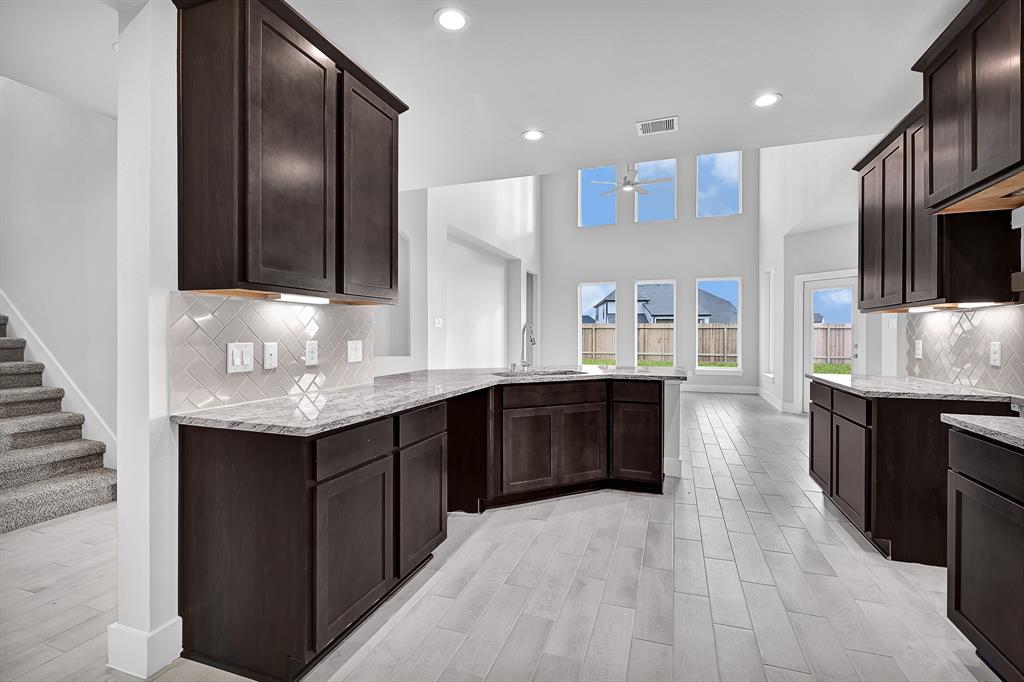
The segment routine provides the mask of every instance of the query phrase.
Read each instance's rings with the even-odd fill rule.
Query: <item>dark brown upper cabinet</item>
[[[909,114],[854,168],[859,174],[859,308],[863,311],[897,311],[917,306],[944,305],[972,302],[1010,302],[1014,299],[1010,274],[1020,269],[1019,231],[1010,229],[1009,212],[995,211],[935,214],[928,207],[930,156],[925,102]]]
[[[1024,204],[1024,196],[1007,196],[1024,186],[1024,145],[1022,141],[1021,90],[1022,24],[1021,0],[971,0],[913,68],[923,73],[926,108],[926,145],[930,163],[925,172],[925,191],[927,207],[948,212],[962,212],[1013,208]]]
[[[310,294],[340,302],[391,303],[397,298],[397,153],[398,115],[408,107],[335,47],[282,0],[223,1],[175,0],[179,11],[179,289],[214,291],[271,298],[280,293]]]

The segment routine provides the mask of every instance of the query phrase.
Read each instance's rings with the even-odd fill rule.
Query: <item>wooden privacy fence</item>
[[[738,327],[734,324],[707,323],[697,325],[697,342],[698,346],[697,355],[698,365],[709,363],[738,363],[737,347]]]
[[[637,330],[637,355],[638,363],[649,362],[666,362],[671,363],[674,359],[674,325],[662,324],[639,324]]]
[[[582,360],[594,359],[616,361],[616,327],[612,324],[582,324]]]
[[[812,327],[813,351],[812,363],[852,364],[852,325],[848,323],[813,323]]]

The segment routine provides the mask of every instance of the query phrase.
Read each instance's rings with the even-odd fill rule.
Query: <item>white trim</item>
[[[712,385],[694,384],[687,382],[680,382],[680,390],[683,392],[724,393],[743,394],[758,394],[760,387],[741,385],[736,386],[724,385]]]
[[[664,468],[663,472],[665,476],[677,478],[681,478],[681,474],[682,470],[681,465],[681,459],[677,458],[664,458]]]
[[[744,370],[738,368],[722,367],[697,367],[693,370],[695,374],[714,376],[741,376],[744,374]]]
[[[150,677],[170,662],[179,657],[182,649],[182,618],[176,616],[151,632],[144,631],[116,622],[108,626],[108,666],[115,669],[143,679]]]
[[[790,402],[784,402],[782,405],[782,411],[787,413],[798,414],[803,414],[802,405],[796,403]]]
[[[117,453],[117,436],[101,416],[95,407],[76,383],[5,292],[0,288],[0,300],[9,319],[8,326],[13,328],[27,341],[27,350],[31,351],[34,360],[41,362],[46,366],[45,371],[49,380],[47,384],[63,387],[65,391],[62,409],[84,414],[86,419],[83,425],[83,437],[104,442],[107,447],[104,457],[104,466],[116,469]]]
[[[672,367],[676,367],[677,353],[677,338],[678,327],[677,304],[677,293],[678,287],[675,279],[652,279],[650,280],[638,280],[634,282],[634,295],[633,299],[634,303],[633,325],[634,337],[634,366],[640,367],[639,361],[638,340],[639,333],[638,289],[641,284],[645,285],[652,284],[671,284],[673,294],[672,298],[673,308],[672,316],[673,320],[672,326],[673,332],[672,355]],[[618,319],[618,315],[616,315],[616,326]]]
[[[783,411],[783,403],[782,399],[775,396],[771,393],[762,387],[759,388],[758,395],[766,402],[778,411]]]
[[[804,337],[803,333],[804,319],[804,285],[809,282],[858,277],[858,272],[855,268],[793,275],[793,284],[794,323],[793,332],[793,392],[794,398],[790,405],[795,406],[795,412],[803,413],[804,347]],[[856,301],[852,301],[853,315],[857,315]],[[854,293],[856,296],[856,285]]]

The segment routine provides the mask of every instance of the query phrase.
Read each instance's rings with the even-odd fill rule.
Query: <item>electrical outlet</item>
[[[276,368],[278,365],[278,346],[277,342],[265,342],[263,345],[263,366],[264,370],[268,370]]]
[[[226,369],[227,373],[234,373],[249,372],[253,371],[253,344],[250,342],[239,343],[227,343],[227,364]]]
[[[914,340],[914,355],[915,359],[923,359],[923,340]]]
[[[314,340],[310,340],[306,342],[305,351],[305,363],[306,367],[318,365],[318,342]]]
[[[991,367],[1001,367],[1001,342],[995,341],[990,343],[990,354],[989,363]]]
[[[362,361],[362,340],[349,340],[347,343],[347,361],[350,363],[357,363]]]

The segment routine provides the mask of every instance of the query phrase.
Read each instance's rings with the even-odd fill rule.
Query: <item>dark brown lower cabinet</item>
[[[662,477],[663,460],[662,443],[662,417],[660,404],[615,402],[611,406],[611,473],[614,478],[638,481],[660,481]]]
[[[948,474],[947,613],[949,618],[977,648],[980,655],[1005,680],[1024,681],[1024,498],[1024,452],[1009,449],[970,435],[952,432],[950,436],[950,470]]]
[[[398,522],[398,562],[400,575],[406,575],[422,562],[446,538],[447,526],[447,435],[443,433],[401,450],[397,456]]]
[[[315,492],[316,588],[316,645],[318,649],[326,646],[391,589],[398,579],[394,559],[394,464],[392,455],[387,456],[316,486]]]
[[[556,461],[557,481],[560,485],[602,479],[607,477],[607,404],[602,402],[561,407],[561,425],[559,430],[561,439]]]
[[[822,489],[828,495],[832,495],[832,434],[831,413],[826,409],[813,403],[809,407],[809,427],[810,431],[809,472],[810,476]]]
[[[502,455],[501,490],[505,495],[554,486],[556,482],[555,464],[558,435],[556,421],[559,416],[559,407],[532,407],[504,410],[502,417]]]
[[[869,447],[869,430],[837,414],[832,414],[832,448],[834,464],[834,473],[832,499],[861,531],[868,528],[870,468]]]

